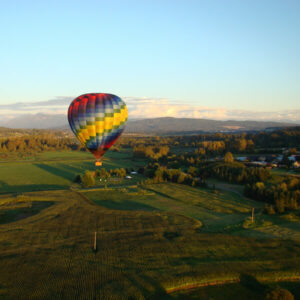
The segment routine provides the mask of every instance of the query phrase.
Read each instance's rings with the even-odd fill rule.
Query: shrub
[[[246,229],[253,227],[255,227],[255,222],[252,222],[252,219],[249,217],[245,219],[242,225],[243,228]]]
[[[224,157],[224,162],[228,163],[232,163],[234,160],[233,156],[231,152],[227,152]]]
[[[270,205],[266,204],[264,210],[266,214],[270,215],[274,215],[276,212],[273,205]]]
[[[292,293],[285,289],[278,287],[276,287],[276,288],[272,290],[267,293],[265,299],[268,300],[294,300],[294,297]]]
[[[82,183],[84,187],[93,187],[95,185],[95,181],[94,177],[92,173],[88,171],[87,170],[82,178]]]
[[[16,202],[24,202],[29,201],[32,199],[28,196],[24,195],[18,195],[16,198]]]

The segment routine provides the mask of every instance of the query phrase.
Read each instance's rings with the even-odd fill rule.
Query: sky
[[[131,117],[179,116],[218,119],[249,119],[262,118],[276,120],[300,120],[300,0],[294,0],[217,0],[180,0],[149,0],[137,1],[127,0],[69,1],[65,0],[39,1],[14,0],[8,1],[0,0],[0,34],[1,38],[0,57],[0,114],[12,118],[15,103],[30,103],[37,107],[38,103],[53,100],[50,113],[60,113],[68,100],[89,92],[106,92],[115,94],[129,101]],[[53,103],[58,102],[57,110],[53,109]],[[24,111],[35,113],[38,109],[32,110],[28,109]],[[47,112],[44,105],[41,112]]]

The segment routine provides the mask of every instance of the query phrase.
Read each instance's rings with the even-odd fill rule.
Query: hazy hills
[[[276,122],[266,121],[268,122],[258,121],[240,121],[234,120],[222,121],[206,119],[178,118],[165,117],[165,118],[140,119],[138,120],[129,120],[127,124],[125,132],[129,133],[148,134],[165,134],[210,132],[214,132],[218,131],[223,132],[262,130],[272,127],[276,127],[277,128],[295,126],[295,123]],[[29,114],[16,117],[0,125],[10,128],[22,128],[27,129],[31,128],[42,129],[69,129],[67,116],[63,114],[45,114],[40,113],[36,114]]]
[[[172,118],[168,117],[164,118],[160,118],[129,121],[125,132],[132,133],[160,134],[183,133],[212,132],[225,132],[240,131],[263,130],[267,128],[280,127],[287,127],[294,126],[297,124],[287,123],[274,122],[250,121],[238,121],[234,120],[222,121],[206,119],[178,118]]]
[[[55,127],[63,127],[67,125],[68,125],[68,123],[66,115],[62,114],[48,114],[39,113],[35,114],[26,114],[18,116],[4,123],[2,121],[1,125],[10,128],[18,128],[29,129],[33,128],[40,129],[47,129]]]

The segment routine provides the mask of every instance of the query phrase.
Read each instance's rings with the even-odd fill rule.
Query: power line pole
[[[94,252],[96,252],[97,248],[97,233],[95,230],[94,237]]]

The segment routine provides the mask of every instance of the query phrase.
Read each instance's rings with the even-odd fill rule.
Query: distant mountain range
[[[261,121],[240,121],[234,120],[222,121],[205,119],[179,118],[166,117],[162,118],[143,119],[135,120],[129,120],[126,126],[125,133],[150,134],[178,134],[183,133],[188,134],[206,132],[230,132],[245,131],[264,130],[267,128],[278,128],[295,126],[298,125],[294,123],[274,122],[269,121],[265,122]],[[45,114],[40,113],[36,114],[29,114],[16,117],[4,123],[0,123],[0,125],[10,128],[22,128],[27,129],[31,128],[42,129],[68,129],[69,127],[66,115],[62,114]]]
[[[5,122],[1,122],[1,119],[0,121],[0,125],[3,126],[10,128],[18,128],[29,129],[33,128],[40,129],[48,129],[54,127],[63,127],[67,125],[67,120],[66,115],[60,114],[54,115],[56,114],[46,114],[39,113],[35,114],[26,114],[18,116]]]
[[[226,132],[249,131],[264,130],[266,129],[287,127],[296,126],[296,124],[288,123],[275,122],[251,121],[238,121],[234,120],[222,121],[206,119],[178,118],[173,118],[168,117],[164,118],[158,118],[152,119],[136,120],[130,121],[126,127],[126,133],[153,134],[168,134],[191,133],[212,132]]]

